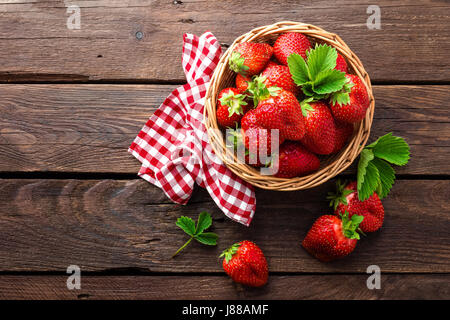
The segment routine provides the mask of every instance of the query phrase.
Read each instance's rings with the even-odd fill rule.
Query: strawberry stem
[[[192,241],[194,237],[191,237],[188,241],[175,252],[172,257],[173,258],[180,252]]]

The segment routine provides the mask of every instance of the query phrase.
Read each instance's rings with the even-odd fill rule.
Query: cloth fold
[[[204,99],[209,82],[221,55],[221,48],[216,38],[209,31],[199,37],[192,34],[185,34],[183,38],[183,46],[182,63],[187,83],[173,91],[149,119],[139,133],[130,147],[128,151],[142,163],[139,176],[162,189],[170,200],[176,203],[186,204],[190,198],[196,183],[207,190],[219,208],[230,218],[249,227],[255,211],[256,201],[253,187],[232,173],[214,153],[209,143],[203,119]]]

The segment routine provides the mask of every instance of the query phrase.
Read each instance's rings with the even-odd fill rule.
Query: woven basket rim
[[[287,191],[308,189],[319,185],[336,176],[350,166],[363,149],[369,137],[374,112],[375,104],[370,78],[359,59],[338,35],[326,31],[314,25],[291,21],[283,21],[272,24],[258,27],[236,38],[221,58],[214,72],[209,84],[205,98],[204,121],[207,130],[210,143],[214,151],[229,169],[244,180],[257,187],[270,190]],[[336,155],[329,157],[324,161],[325,165],[320,167],[318,171],[306,176],[291,178],[278,178],[273,176],[261,175],[255,167],[239,162],[234,154],[230,154],[225,145],[224,139],[216,119],[216,102],[220,84],[226,72],[233,72],[228,69],[228,59],[233,49],[238,43],[250,41],[258,41],[265,37],[277,35],[286,32],[299,32],[304,34],[313,41],[330,44],[344,57],[353,74],[359,76],[366,87],[369,97],[370,105],[363,120],[355,125],[353,136],[344,148]]]

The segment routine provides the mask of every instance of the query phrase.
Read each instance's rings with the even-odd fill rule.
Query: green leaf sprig
[[[366,200],[376,191],[381,200],[389,193],[395,180],[395,172],[391,164],[402,166],[407,164],[410,158],[410,149],[404,138],[393,136],[391,132],[381,137],[371,144],[367,146],[362,150],[358,164],[357,177],[357,181],[358,197],[360,201]]]
[[[345,73],[335,69],[336,65],[337,53],[336,49],[328,45],[324,44],[320,45],[316,44],[315,48],[307,51],[307,57],[306,61],[298,54],[291,54],[288,58],[288,66],[293,79],[296,84],[301,87],[304,94],[309,97],[313,97],[316,100],[324,99],[329,97],[333,93],[341,91],[348,80],[345,76]]]
[[[364,217],[360,215],[355,214],[350,217],[352,218],[349,218],[349,214],[347,210],[343,215],[341,213],[342,226],[343,232],[345,236],[346,237],[350,239],[355,239],[359,240],[360,236],[358,232],[360,223],[364,220]]]
[[[174,257],[181,251],[194,239],[200,243],[213,246],[217,244],[218,235],[214,233],[210,232],[203,232],[207,229],[212,225],[212,219],[210,214],[206,212],[201,212],[198,218],[197,225],[190,217],[182,216],[177,219],[176,225],[179,227],[190,236],[190,239],[182,246],[178,249],[172,257]]]

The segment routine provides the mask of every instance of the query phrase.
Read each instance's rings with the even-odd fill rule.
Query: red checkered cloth
[[[216,38],[209,31],[199,37],[192,34],[185,34],[183,48],[182,63],[187,80],[187,84],[175,89],[149,119],[131,145],[128,151],[143,164],[138,175],[153,184],[161,188],[170,199],[176,203],[186,204],[191,196],[194,188],[194,182],[207,189],[212,198],[225,215],[234,220],[248,226],[254,214],[256,201],[253,187],[232,173],[214,153],[209,143],[205,126],[203,122],[204,98],[211,77],[221,55],[221,48]]]

